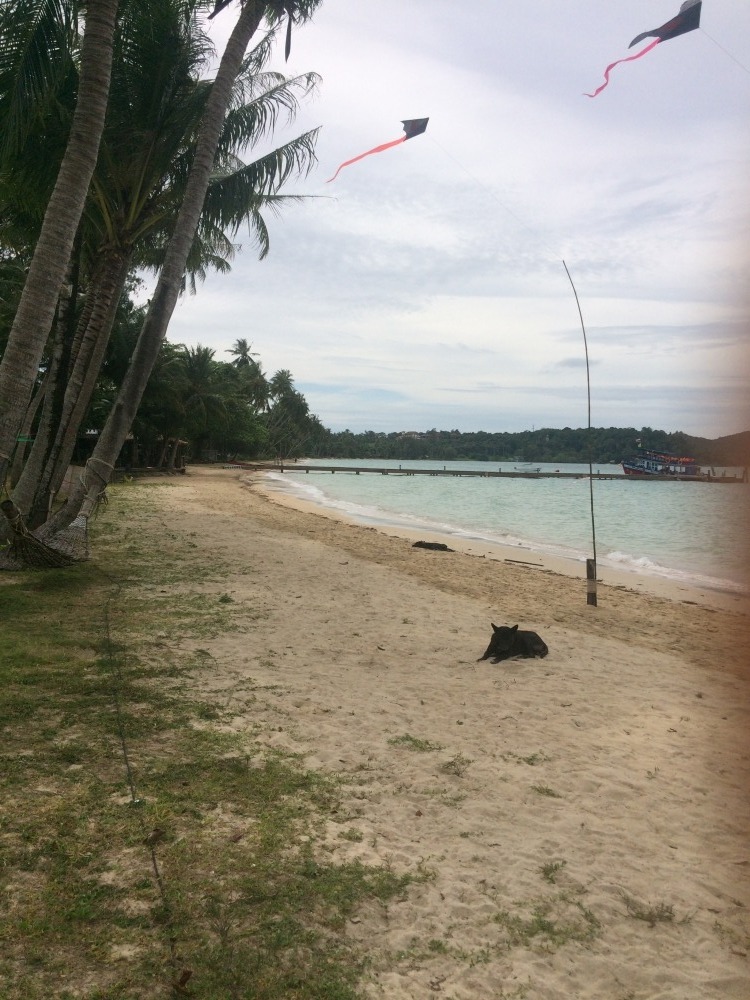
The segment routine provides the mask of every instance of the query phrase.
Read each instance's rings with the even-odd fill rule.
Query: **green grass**
[[[194,696],[186,679],[190,671],[211,662],[211,651],[198,644],[222,631],[251,629],[257,612],[226,594],[226,572],[218,558],[207,567],[176,528],[160,524],[144,485],[120,486],[94,530],[95,561],[68,569],[14,574],[0,578],[4,641],[0,650],[0,793],[3,803],[0,932],[0,994],[4,1000],[41,1000],[47,997],[126,1000],[187,994],[197,1000],[354,1000],[368,958],[343,933],[348,918],[367,900],[383,903],[405,896],[410,882],[428,875],[398,875],[386,867],[333,863],[316,846],[340,804],[336,780],[307,769],[292,755],[260,751],[249,739],[223,733],[215,724],[227,718],[218,705]],[[362,836],[352,828],[341,836],[356,843]]]
[[[590,942],[600,935],[601,927],[595,915],[579,901],[571,898],[568,893],[560,892],[556,897],[539,900],[528,905],[530,912],[513,913],[507,910],[500,910],[492,919],[501,926],[509,946],[538,947],[549,952],[570,942]]]
[[[532,785],[531,787],[533,791],[540,795],[553,798],[563,798],[560,794],[554,791],[551,787],[544,785]]]
[[[654,904],[644,903],[622,892],[623,899],[628,915],[635,919],[643,921],[654,927],[658,923],[670,923],[674,921],[675,917],[673,905],[662,902]]]
[[[567,863],[564,859],[559,861],[551,861],[544,864],[540,867],[540,872],[544,880],[552,884],[556,883],[557,875],[566,867]]]
[[[428,752],[437,751],[443,749],[443,745],[439,743],[424,739],[414,737],[409,734],[402,735],[388,740],[389,745],[400,747],[417,752]]]

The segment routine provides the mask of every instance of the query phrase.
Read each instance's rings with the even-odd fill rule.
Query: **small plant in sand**
[[[564,859],[559,861],[551,861],[546,863],[541,866],[540,871],[544,880],[553,884],[556,882],[557,875],[564,869],[567,863]]]
[[[440,770],[446,773],[461,777],[465,774],[469,766],[474,763],[473,759],[468,758],[459,752],[459,753],[449,760],[444,762],[440,765]]]
[[[750,950],[750,932],[743,924],[739,931],[725,923],[716,920],[713,926],[714,931],[719,937],[730,949],[734,953],[739,955],[746,956]],[[742,902],[735,905],[743,906]]]
[[[397,737],[394,737],[388,740],[389,745],[400,747],[417,752],[426,752],[437,751],[443,749],[443,745],[426,739],[417,738],[407,733]]]
[[[551,787],[544,785],[532,785],[532,790],[543,796],[554,798],[563,798],[560,794],[554,791]]]
[[[518,763],[523,763],[529,766],[536,766],[542,763],[550,762],[551,758],[542,751],[526,755],[521,755],[511,751],[501,755],[501,758],[506,761],[514,760]]]
[[[600,922],[590,910],[565,892],[561,892],[555,897],[530,903],[531,909],[530,915],[516,914],[501,909],[492,919],[504,929],[510,946],[522,945],[528,947],[535,945],[548,952],[571,941],[586,942],[594,940],[601,932]]]
[[[338,837],[351,842],[361,842],[364,838],[363,834],[358,830],[354,828],[350,828],[346,830],[339,832]]]
[[[653,928],[658,923],[669,923],[674,922],[675,916],[672,904],[661,902],[655,904],[643,903],[623,892],[622,897],[629,915],[633,918],[646,922]]]

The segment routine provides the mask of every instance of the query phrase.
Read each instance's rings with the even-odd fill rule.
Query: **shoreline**
[[[371,529],[388,536],[414,542],[420,540],[445,544],[455,551],[479,558],[497,561],[580,580],[585,588],[585,562],[541,552],[528,545],[510,545],[479,538],[465,537],[431,528],[418,529],[389,523],[366,523],[343,511],[308,500],[276,484],[276,480],[269,479],[266,471],[243,473],[239,479],[270,502],[284,507],[364,529]],[[750,595],[744,592],[695,585],[672,579],[606,566],[600,560],[597,565],[597,580],[600,585],[646,594],[670,601],[697,604],[712,608],[747,614],[750,610]]]

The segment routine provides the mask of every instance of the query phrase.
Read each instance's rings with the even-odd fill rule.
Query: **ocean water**
[[[329,461],[306,460],[304,465],[311,473],[269,473],[274,486],[324,507],[339,510],[361,523],[376,526],[393,525],[432,531],[463,538],[513,545],[583,563],[592,553],[591,499],[587,465],[541,464],[542,471],[576,472],[582,479],[467,478],[312,472],[316,466],[338,464],[356,468],[422,469],[496,471],[498,467],[492,463],[364,460]],[[616,480],[593,481],[594,515],[598,564],[718,590],[744,592],[748,581],[745,540],[750,520],[750,485],[632,481],[622,476]],[[596,465],[593,472],[620,475],[620,466]],[[507,463],[502,471],[511,471],[514,465]]]

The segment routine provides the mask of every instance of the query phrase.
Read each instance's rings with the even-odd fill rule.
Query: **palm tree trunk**
[[[247,0],[225,48],[203,116],[184,197],[148,311],[119,393],[88,464],[87,485],[82,483],[72,492],[66,505],[49,524],[50,533],[72,522],[79,514],[87,518],[111,476],[115,463],[129,431],[155,363],[180,293],[183,276],[204,203],[222,127],[230,101],[233,84],[241,68],[245,52],[264,15],[266,5],[260,0]]]
[[[46,374],[43,380],[34,394],[28,406],[19,435],[20,441],[16,449],[12,464],[8,473],[8,480],[9,488],[14,486],[18,482],[23,470],[26,452],[27,439],[31,436],[31,431],[38,411],[45,398],[49,380]],[[0,523],[0,537],[2,537],[2,527]]]
[[[75,334],[75,315],[80,269],[80,229],[75,242],[75,248],[70,269],[66,277],[66,291],[61,300],[55,324],[55,335],[49,355],[49,364],[45,379],[47,387],[41,414],[32,446],[21,473],[16,479],[11,499],[27,522],[31,510],[38,481],[44,467],[55,433],[55,427],[59,425],[68,378],[72,344]]]
[[[89,0],[81,56],[81,68],[77,101],[68,142],[55,186],[46,210],[40,234],[0,368],[0,484],[4,483],[12,452],[31,396],[41,357],[52,323],[60,289],[70,258],[74,240],[82,214],[91,178],[95,167],[105,119],[111,72],[113,40],[118,0]]]
[[[64,384],[63,359],[65,352],[66,323],[64,316],[59,316],[56,325],[55,336],[50,353],[47,377],[48,384],[34,440],[20,476],[13,490],[11,497],[16,509],[27,522],[35,491],[35,486],[41,474],[54,430],[57,391],[60,384]]]
[[[105,256],[96,285],[91,291],[95,300],[68,380],[56,435],[47,453],[45,465],[35,484],[34,497],[30,507],[30,524],[33,528],[46,520],[50,495],[59,492],[74,450],[81,424],[88,410],[101,368],[121,296],[129,270],[130,259],[115,250]],[[13,499],[20,508],[25,509],[13,495]]]

